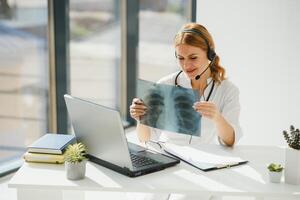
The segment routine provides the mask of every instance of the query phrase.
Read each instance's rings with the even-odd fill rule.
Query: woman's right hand
[[[134,98],[132,101],[132,103],[130,107],[130,113],[131,117],[138,121],[140,120],[140,117],[146,114],[147,108],[142,100],[137,98]]]

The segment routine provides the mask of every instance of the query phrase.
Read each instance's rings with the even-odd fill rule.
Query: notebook
[[[62,154],[67,146],[77,141],[74,135],[57,134],[51,133],[47,133],[41,137],[29,146],[28,147],[28,152],[33,153],[38,153],[57,154]]]
[[[224,151],[201,150],[199,149],[194,148],[191,146],[181,146],[169,143],[163,143],[162,146],[164,151],[169,154],[203,171],[207,171],[225,168],[229,168],[235,166],[243,164],[246,164],[248,161]]]
[[[68,95],[64,95],[65,100],[77,140],[87,146],[89,160],[112,170],[130,177],[134,177],[158,171],[175,165],[179,163],[179,159],[157,153],[153,153],[147,149],[131,143],[127,142],[120,114],[118,111],[98,104]]]

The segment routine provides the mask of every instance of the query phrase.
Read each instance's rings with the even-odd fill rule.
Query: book
[[[163,146],[163,150],[170,155],[175,157],[199,169],[203,171],[207,171],[225,168],[229,168],[235,166],[247,163],[248,161],[224,151],[216,151],[202,150],[194,148],[190,146],[181,146],[173,144],[166,143],[161,146]]]
[[[65,153],[63,154],[57,155],[59,154],[50,154],[38,153],[34,153],[26,152],[23,156],[23,157],[26,162],[30,162],[47,163],[51,163],[60,164],[64,163],[65,159]]]
[[[76,139],[74,135],[57,134],[53,134],[49,133],[44,135],[29,146],[28,147],[28,152],[31,153],[39,153],[58,154],[62,154],[68,145],[73,143],[76,142]]]

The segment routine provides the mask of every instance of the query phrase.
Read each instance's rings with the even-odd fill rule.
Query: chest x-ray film
[[[140,122],[145,125],[164,130],[185,134],[197,136],[201,136],[201,115],[193,109],[193,104],[198,100],[198,93],[196,90],[179,87],[163,84],[158,84],[151,82],[143,80],[138,80],[137,96],[142,99],[147,108],[146,114],[142,116]]]

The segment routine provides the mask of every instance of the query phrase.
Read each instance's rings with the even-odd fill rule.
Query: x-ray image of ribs
[[[144,99],[144,102],[148,109],[146,115],[143,116],[140,122],[149,126],[160,128],[162,128],[162,124],[164,124],[164,120],[161,116],[163,112],[164,108],[164,98],[162,93],[159,89],[158,87],[154,87],[154,88],[149,90],[148,93]]]
[[[172,91],[171,95],[173,96],[174,101],[175,115],[177,120],[178,130],[179,133],[182,133],[194,135],[199,135],[200,115],[192,107],[195,100],[195,98],[194,94],[183,88],[174,88]]]

